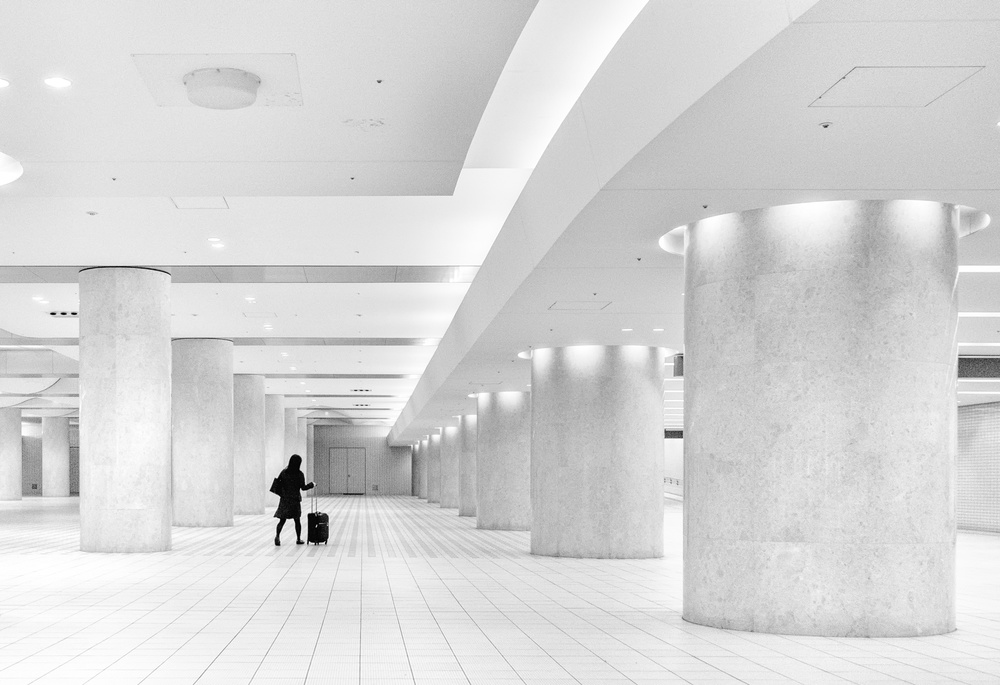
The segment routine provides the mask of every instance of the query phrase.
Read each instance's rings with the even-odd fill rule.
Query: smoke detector
[[[196,106],[211,109],[226,110],[245,108],[255,103],[261,80],[257,75],[239,69],[229,68],[209,68],[193,70],[184,76],[183,81],[186,88],[189,101]]]

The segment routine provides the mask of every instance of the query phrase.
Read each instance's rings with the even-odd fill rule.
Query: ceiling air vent
[[[80,314],[76,311],[50,311],[49,314],[51,317],[60,318],[78,318]]]

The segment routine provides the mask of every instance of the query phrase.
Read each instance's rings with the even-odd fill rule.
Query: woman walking
[[[296,453],[290,456],[288,466],[279,474],[280,488],[279,495],[280,501],[274,515],[278,520],[274,544],[280,547],[280,534],[287,518],[294,519],[296,535],[296,544],[305,544],[301,536],[301,492],[315,487],[313,482],[306,484],[301,467],[302,457]]]

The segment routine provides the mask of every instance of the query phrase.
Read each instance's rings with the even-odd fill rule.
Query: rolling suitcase
[[[315,492],[315,488],[311,500],[312,500],[312,510],[307,516],[307,539],[308,543],[318,544],[322,542],[324,544],[328,544],[329,528],[329,514],[317,511],[317,506]]]

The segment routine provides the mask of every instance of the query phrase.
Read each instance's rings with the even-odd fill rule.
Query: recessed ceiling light
[[[290,370],[294,371],[297,370],[297,367],[290,367]]]
[[[221,241],[221,238],[215,237],[209,237],[207,240],[212,243],[219,242]]]
[[[219,249],[223,248],[226,246],[224,244],[220,242],[215,242],[217,243],[212,243],[211,247]]]
[[[4,88],[9,87],[10,83],[8,80],[0,78],[0,88]]]
[[[653,332],[662,332],[665,330],[662,328],[655,328],[654,327]]]
[[[300,381],[300,385],[304,385],[307,383],[304,381]]]
[[[623,332],[631,332],[634,330],[631,328],[624,328],[620,330]]]
[[[477,398],[479,394],[475,393],[471,393],[466,396],[469,398]]]
[[[55,76],[57,77],[51,77],[44,79],[44,83],[50,87],[60,89],[69,87],[71,85],[71,81],[62,77]]]
[[[532,357],[532,351],[530,350],[526,350],[517,353],[517,356],[522,359],[531,359]]]

